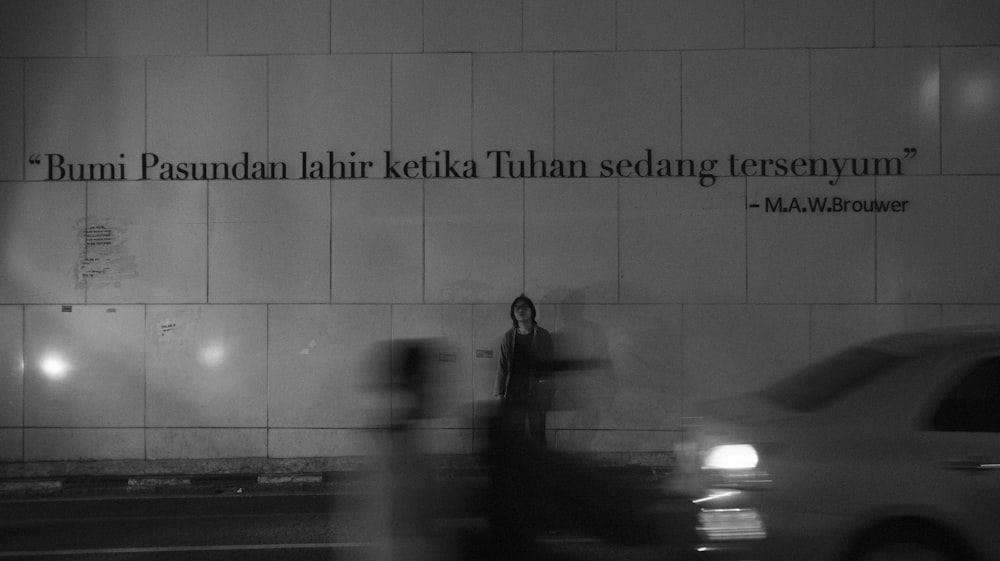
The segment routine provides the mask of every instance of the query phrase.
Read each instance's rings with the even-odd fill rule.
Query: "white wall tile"
[[[811,124],[813,156],[870,158],[903,157],[904,148],[918,148],[917,159],[903,161],[903,169],[906,174],[936,173],[940,170],[939,153],[940,141],[939,64],[937,51],[933,49],[846,49],[813,51],[812,56]]]
[[[390,371],[373,355],[382,350],[384,343],[390,339],[390,307],[371,306],[270,306],[268,322],[268,374],[269,382],[268,405],[268,422],[271,427],[307,428],[387,427],[389,423],[389,393]]]
[[[809,307],[792,305],[735,306],[692,305],[684,307],[684,328],[685,402],[689,403],[756,390],[790,374],[810,362],[809,319]]]
[[[680,84],[680,57],[678,53],[645,52],[641,53],[575,53],[557,54],[555,60],[555,144],[556,156],[563,159],[585,159],[591,166],[590,173],[597,173],[597,167],[602,159],[641,157],[641,150],[648,148],[669,157],[679,154],[681,137]]]
[[[682,317],[680,305],[632,305],[626,306],[566,304],[557,306],[557,321],[552,328],[556,356],[567,361],[581,361],[589,366],[556,372],[553,406],[548,418],[550,429],[603,429],[617,431],[672,428],[680,425],[683,385]],[[599,449],[597,434],[589,449]]]
[[[381,170],[384,151],[391,147],[391,58],[387,55],[335,55],[331,56],[279,56],[271,58],[269,64],[269,153],[271,160],[286,161],[297,178],[304,169],[308,178],[361,176],[360,163],[353,173],[349,167],[342,172],[330,169],[328,151],[332,151],[336,161],[349,163],[353,161],[375,161]],[[321,176],[312,176],[313,164],[302,166],[301,151],[306,151],[310,162],[322,161]],[[379,175],[370,167],[367,176],[371,178]]]
[[[262,57],[190,57],[150,58],[147,65],[147,150],[159,156],[161,162],[237,162],[242,152],[248,152],[251,159],[262,160],[266,157],[267,139],[267,102],[266,59]],[[161,176],[158,170],[149,174],[152,180]]]
[[[147,338],[146,359],[146,427],[264,427],[266,423],[267,367],[267,311],[265,306],[149,306],[147,310],[146,333]]]
[[[400,344],[428,341],[431,377],[425,388],[429,396],[427,419],[420,425],[425,428],[450,428],[471,426],[473,415],[474,386],[471,367],[473,314],[471,305],[399,305],[393,307],[392,320],[393,354],[400,352]],[[397,422],[405,412],[406,401],[400,404],[393,400],[393,421]],[[398,383],[400,374],[398,365],[393,364],[394,383]]]
[[[267,457],[267,430],[263,428],[248,429],[192,428],[167,428],[163,429],[151,428],[145,432],[147,460],[170,459],[205,459]]]
[[[57,306],[28,306],[25,310],[25,344],[24,401],[26,426],[55,427],[141,427],[143,423],[144,354],[143,325],[144,309],[140,306],[75,306],[68,308]]]
[[[575,51],[612,50],[616,49],[615,10],[615,0],[525,0],[523,5],[524,9],[524,49],[528,51]]]
[[[94,233],[93,244],[88,245],[87,282],[88,302],[149,303],[181,303],[204,302],[207,296],[207,222],[206,182],[96,182],[88,185],[88,229]]]
[[[333,303],[356,302],[379,303],[418,303],[423,301],[424,251],[423,183],[418,180],[375,180],[367,181],[333,182],[332,199],[331,296]]]
[[[617,14],[617,38],[618,48],[624,50],[730,49],[744,47],[744,2],[740,0],[619,0]]]
[[[420,52],[423,48],[423,0],[331,0],[331,44],[332,52]]]
[[[621,180],[621,235],[621,302],[626,303],[659,302],[744,302],[746,297],[746,233],[745,182],[741,179],[721,178],[710,188],[699,187],[697,179],[655,180],[637,179]]]
[[[268,458],[283,458],[363,456],[370,456],[383,452],[385,435],[378,431],[351,429],[273,429],[268,430]]]
[[[24,461],[29,462],[99,460],[124,460],[144,458],[144,437],[142,428],[32,428],[24,430]]]
[[[27,158],[24,151],[24,61],[11,59],[9,60],[0,60],[0,180],[22,180],[27,166]]]
[[[86,23],[85,8],[86,0],[51,0],[44,2],[33,0],[6,0],[4,4],[4,17],[0,19],[0,57],[30,57],[83,56],[85,52]]]
[[[215,303],[277,302],[284,303],[328,302],[330,295],[330,206],[329,181],[281,181],[227,182],[211,182],[209,189],[209,301]]]
[[[875,46],[958,45],[970,45],[993,44],[997,43],[997,32],[1000,27],[1000,4],[992,0],[875,0]]]
[[[942,324],[949,325],[989,324],[996,325],[1000,324],[1000,305],[946,305],[942,307]]]
[[[19,428],[0,428],[0,461],[5,462],[20,462],[24,460],[23,447],[23,429]]]
[[[407,160],[424,156],[433,158],[436,151],[451,150],[453,159],[466,159],[471,157],[472,105],[471,54],[432,54],[428,55],[398,55],[393,58],[393,81],[392,94],[393,128],[392,149],[395,160]]]
[[[798,0],[746,0],[746,47],[751,48],[817,47],[850,47],[871,46],[873,38],[873,17],[871,0],[813,0],[806,2]]]
[[[616,302],[618,297],[618,187],[615,179],[592,179],[574,180],[526,180],[525,200],[525,290],[545,301],[596,302]]]
[[[817,305],[812,308],[811,326],[812,352],[813,360],[819,360],[834,353],[873,338],[905,331],[925,330],[939,327],[941,323],[941,307],[936,305]]]
[[[518,0],[425,0],[423,11],[424,47],[427,52],[508,51],[519,51],[521,47],[521,30],[522,2]]]
[[[329,53],[330,21],[330,1],[326,0],[211,0],[208,5],[208,45],[210,54]]]
[[[683,53],[683,153],[686,158],[720,160],[724,163],[731,153],[743,158],[765,158],[806,156],[809,143],[809,53],[803,50],[756,50],[732,51],[696,51]]]
[[[139,171],[138,160],[145,144],[144,112],[145,108],[144,61],[138,58],[92,58],[88,59],[48,59],[27,61],[25,73],[25,150],[28,155],[43,154],[42,164],[26,166],[27,179],[58,180],[122,179],[121,164],[129,178],[136,178]],[[60,154],[67,165],[59,170],[51,168],[47,154]],[[94,163],[111,164],[104,169],[91,171],[88,165]],[[77,169],[82,165],[85,171]]]
[[[87,55],[92,56],[198,55],[207,53],[207,0],[178,0],[168,3],[152,0],[88,0],[86,4],[87,14]]]
[[[9,427],[19,427],[23,425],[23,384],[24,380],[23,329],[23,306],[0,306],[0,426]]]
[[[871,201],[875,199],[874,179],[868,178],[842,178],[836,187],[830,186],[827,178],[806,179],[749,179],[748,184],[748,204],[761,206],[748,209],[747,238],[748,266],[748,300],[757,303],[814,303],[818,302],[873,303],[875,299],[875,242],[876,220],[874,213],[813,213],[811,203],[834,205],[836,200]],[[769,212],[769,205],[790,208],[789,212]],[[807,209],[803,213],[795,208]]]
[[[445,303],[497,302],[521,292],[523,288],[523,183],[518,180],[484,180],[475,181],[447,180],[427,181],[425,199],[425,301]]]
[[[0,282],[0,303],[84,302],[84,285],[78,276],[81,254],[83,250],[83,223],[85,208],[85,187],[83,183],[0,183]]]
[[[987,257],[1000,254],[1000,227],[995,219],[994,209],[1000,205],[1000,196],[994,178],[986,176],[955,176],[945,177],[880,178],[877,184],[878,194],[881,199],[909,200],[908,212],[882,215],[878,220],[878,301],[884,303],[1000,303],[1000,263]]]
[[[996,147],[1000,141],[1000,47],[983,48],[959,48],[942,50],[941,100],[942,136],[942,172],[949,174],[1000,174],[1000,161],[997,157]]]
[[[473,143],[475,157],[486,165],[479,175],[507,177],[506,169],[501,175],[496,172],[495,164],[486,157],[488,151],[511,151],[510,158],[526,159],[529,150],[534,150],[538,159],[551,160],[553,152],[553,56],[546,53],[527,53],[523,54],[478,54],[473,57],[474,104],[473,109]]]

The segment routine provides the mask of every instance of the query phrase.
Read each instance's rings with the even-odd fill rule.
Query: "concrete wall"
[[[470,452],[482,444],[480,415],[489,409],[499,336],[509,326],[508,303],[524,290],[540,305],[540,323],[557,334],[567,357],[609,359],[609,367],[577,374],[561,388],[550,424],[554,446],[572,451],[669,451],[687,407],[698,399],[755,388],[842,346],[883,332],[1000,319],[1000,6],[993,0],[101,0],[9,0],[0,5],[0,462],[251,457],[290,458],[365,454],[400,404],[383,390],[390,374],[372,367],[370,352],[380,341],[442,337],[449,347],[438,356],[446,406],[428,430],[437,451]],[[248,161],[288,163],[288,177],[271,180],[189,180],[151,167],[143,181],[142,153],[153,154],[162,162],[238,162],[246,151]],[[743,159],[896,159],[899,169],[830,175],[730,167],[729,156]],[[624,168],[601,178],[599,161],[642,160],[648,148],[657,159],[720,160],[711,177],[671,170],[670,177],[629,177]],[[589,177],[495,177],[488,150],[549,163],[583,160]],[[402,179],[381,173],[385,151],[395,160],[448,157],[478,164],[474,178],[423,172]],[[299,178],[300,152],[323,162],[329,149],[342,161],[375,161],[366,179]],[[900,201],[895,212],[799,212],[793,207],[823,199]]]

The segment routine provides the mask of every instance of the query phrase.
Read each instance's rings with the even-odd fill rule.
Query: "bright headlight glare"
[[[759,460],[756,449],[752,445],[746,444],[736,444],[732,445],[727,445],[717,446],[709,450],[703,462],[702,467],[706,469],[737,470],[747,470],[756,468]]]

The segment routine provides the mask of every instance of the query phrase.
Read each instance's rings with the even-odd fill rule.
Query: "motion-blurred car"
[[[706,403],[691,438],[682,445],[681,460],[693,498],[700,508],[697,525],[700,555],[706,559],[753,559],[803,561],[888,560],[1000,561],[1000,328],[976,327],[894,335],[852,347],[760,392]]]

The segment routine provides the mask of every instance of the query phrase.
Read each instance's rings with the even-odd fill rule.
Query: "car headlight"
[[[767,472],[761,468],[759,455],[756,447],[750,444],[728,444],[713,447],[703,456],[701,467],[702,474],[705,485],[710,488],[722,488],[745,489],[758,488],[762,485],[770,482],[770,478]]]
[[[751,470],[757,467],[759,459],[756,449],[751,444],[733,444],[717,446],[709,450],[703,461],[702,468],[707,469],[736,470]]]

